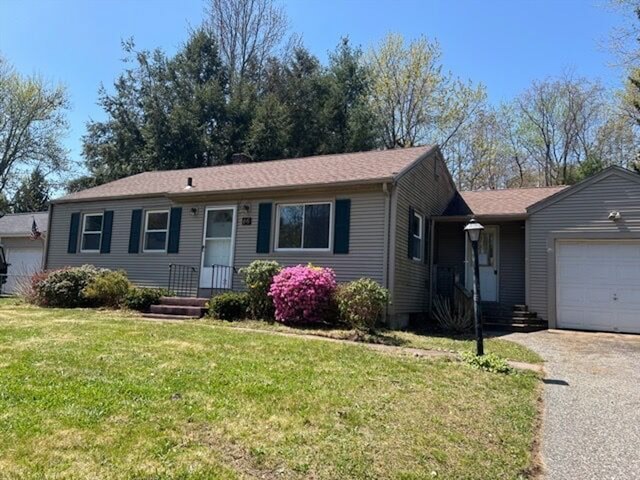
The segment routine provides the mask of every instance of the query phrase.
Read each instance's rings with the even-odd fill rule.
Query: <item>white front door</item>
[[[200,278],[200,288],[223,289],[231,289],[232,281],[236,223],[236,206],[226,207],[210,207],[206,209],[204,228],[204,234],[202,250],[202,262]]]
[[[556,246],[556,304],[557,328],[564,328],[636,333],[640,333],[640,241],[559,241]]]
[[[478,243],[478,247],[480,290],[481,301],[485,302],[494,302],[498,301],[498,279],[499,263],[498,246],[499,228],[496,226],[486,226],[482,232]],[[473,273],[472,252],[471,243],[466,237],[466,287],[471,291],[473,287]]]

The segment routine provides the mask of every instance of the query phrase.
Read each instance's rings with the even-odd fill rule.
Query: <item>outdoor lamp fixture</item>
[[[480,304],[479,266],[478,251],[478,243],[481,233],[485,228],[474,219],[471,219],[464,229],[467,234],[472,246],[473,276],[473,291],[474,313],[474,320],[477,346],[476,351],[477,355],[480,356],[484,355],[482,326]]]

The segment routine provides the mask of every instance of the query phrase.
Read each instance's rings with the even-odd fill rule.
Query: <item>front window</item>
[[[412,258],[418,261],[422,260],[423,244],[423,217],[420,215],[414,212],[412,219],[411,226],[411,230],[413,238],[412,247]]]
[[[160,211],[147,211],[145,218],[145,225],[144,246],[143,250],[146,252],[159,252],[166,251],[168,234],[169,211],[165,210]]]
[[[301,204],[279,205],[277,222],[278,230],[276,249],[281,250],[328,250],[330,245],[331,203],[311,203],[307,204]]]
[[[83,218],[82,238],[81,247],[81,252],[99,252],[101,243],[103,219],[103,214],[85,214]]]

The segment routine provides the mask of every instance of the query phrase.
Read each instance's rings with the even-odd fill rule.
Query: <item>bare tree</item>
[[[444,72],[440,61],[441,51],[437,42],[431,42],[423,37],[406,44],[402,36],[393,34],[386,37],[382,44],[369,52],[368,63],[372,73],[372,105],[382,128],[382,139],[387,148],[407,147],[426,142],[439,144],[444,149],[484,100],[486,95],[483,87],[465,83]]]
[[[233,86],[255,73],[260,74],[266,60],[282,42],[287,29],[288,21],[284,10],[272,0],[209,0],[206,9],[207,18],[205,23],[211,33],[218,41],[222,59],[228,67],[230,84]]]
[[[521,155],[521,150],[517,147],[518,137],[517,132],[512,129],[509,120],[508,112],[504,107],[498,110],[488,107],[484,107],[474,115],[472,119],[461,128],[459,133],[449,145],[447,159],[451,171],[458,188],[465,190],[492,189],[523,186],[529,183],[528,174],[528,166]]]
[[[36,166],[46,175],[59,171],[67,165],[67,153],[60,141],[67,127],[64,111],[69,105],[65,89],[61,86],[50,86],[40,76],[24,77],[18,73],[0,56],[0,193],[4,192],[6,187],[11,186],[11,182]]]
[[[597,140],[596,134],[604,118],[605,107],[603,87],[597,82],[593,82],[582,79],[575,80],[569,77],[536,82],[515,101],[515,107],[517,118],[517,130],[521,136],[520,143],[525,155],[541,169],[544,185],[554,185],[570,182],[575,168],[586,158]]]

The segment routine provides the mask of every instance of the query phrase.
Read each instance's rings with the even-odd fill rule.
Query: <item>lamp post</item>
[[[476,348],[478,357],[484,355],[483,342],[482,323],[480,305],[479,262],[478,255],[478,243],[481,233],[485,228],[474,219],[471,219],[464,229],[467,234],[472,246],[473,276],[473,291],[474,313],[474,321],[477,346]]]

